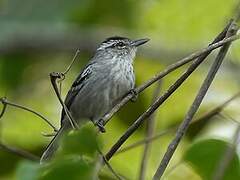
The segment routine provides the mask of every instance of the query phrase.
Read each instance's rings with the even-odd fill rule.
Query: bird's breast
[[[110,78],[112,82],[110,83],[112,84],[111,87],[110,99],[112,99],[114,104],[118,101],[123,98],[123,96],[127,94],[130,90],[134,88],[135,82],[135,78],[133,70],[133,67],[131,63],[125,62],[120,60],[116,65],[111,71],[109,78]]]

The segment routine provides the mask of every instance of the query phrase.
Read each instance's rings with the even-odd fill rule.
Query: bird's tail
[[[65,126],[62,126],[58,131],[57,133],[48,145],[46,149],[42,155],[40,161],[40,163],[42,163],[51,159],[58,147],[59,140],[65,131],[66,130]]]

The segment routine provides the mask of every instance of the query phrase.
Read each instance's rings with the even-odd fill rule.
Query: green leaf
[[[91,125],[92,124],[88,124],[83,126],[78,130],[69,132],[63,137],[62,142],[59,153],[57,154],[56,158],[51,161],[43,167],[42,172],[40,179],[45,180],[63,179],[63,180],[67,179],[71,179],[75,180],[79,179],[84,180],[93,179],[96,164],[97,156],[96,156],[98,148],[98,144],[97,133],[96,128]]]
[[[70,157],[59,159],[53,163],[48,165],[50,165],[51,166],[46,166],[43,170],[44,173],[43,173],[42,177],[39,178],[42,180],[64,180],[68,179],[75,180],[81,179],[82,180],[86,180],[93,179],[95,167],[95,164],[92,162],[88,162],[84,160],[78,156],[73,156],[71,157]]]
[[[81,129],[76,131],[72,131],[65,136],[64,137],[62,143],[62,150],[60,151],[60,155],[67,154],[86,155],[92,157],[96,154],[98,147],[97,133],[95,127],[93,127],[89,125],[84,125],[86,126],[81,127]]]
[[[193,166],[193,168],[204,178],[202,179],[211,180],[222,159],[225,154],[226,151],[229,147],[232,148],[228,143],[222,140],[212,139],[208,139],[206,140],[202,140],[195,143],[187,150],[184,156],[184,160],[188,163]],[[240,166],[239,159],[236,153],[235,151],[232,159],[229,163],[224,175],[223,179],[226,180],[233,180],[240,179]]]
[[[4,164],[4,166],[1,166],[0,171],[0,175],[4,175],[8,174],[12,171],[15,170],[16,167],[18,162],[19,162],[20,158],[14,154],[13,154],[6,152],[5,152],[0,149],[0,160],[1,164]]]
[[[39,175],[40,164],[38,163],[31,162],[27,161],[24,161],[20,163],[18,167],[16,172],[16,176],[18,180],[37,180]]]

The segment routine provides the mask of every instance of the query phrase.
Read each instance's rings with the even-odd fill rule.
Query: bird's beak
[[[151,39],[145,38],[144,39],[140,39],[132,41],[131,45],[133,46],[137,46],[136,47],[141,45],[144,44],[150,40]]]

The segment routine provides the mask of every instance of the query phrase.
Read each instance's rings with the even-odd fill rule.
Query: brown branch
[[[203,53],[197,60],[192,63],[186,71],[182,74],[180,78],[178,78],[176,82],[171,85],[169,89],[152,104],[139,118],[135,121],[119,139],[111,148],[107,154],[106,155],[107,160],[110,160],[111,158],[126,140],[132,135],[145,120],[146,119],[162,104],[174,93],[176,89],[182,85],[182,84],[192,73],[204,60],[210,53],[210,52],[206,51],[208,52]],[[225,29],[216,39],[222,39],[225,37],[226,31]]]
[[[200,106],[202,101],[206,94],[216,74],[221,65],[224,58],[230,46],[230,43],[226,43],[220,50],[208,73],[193,103],[185,117],[183,121],[179,127],[174,138],[169,145],[167,150],[153,178],[155,180],[160,179],[165,171],[177,147],[188,128],[195,114]],[[230,35],[234,35],[237,31],[237,28],[235,24],[232,24],[229,28],[229,30],[226,36],[229,37]]]
[[[48,119],[39,113],[35,111],[34,110],[22,105],[21,105],[8,101],[7,98],[0,98],[0,101],[3,105],[3,109],[1,113],[0,118],[2,117],[7,107],[7,105],[8,105],[24,110],[30,112],[44,120],[44,122],[45,122],[50,126],[51,126],[56,133],[58,130]]]
[[[27,159],[33,161],[39,162],[40,158],[37,156],[26,151],[13,147],[8,146],[1,143],[0,144],[0,149],[1,149],[12,154],[16,155],[25,159]]]
[[[240,91],[225,101],[221,104],[216,107],[208,112],[207,112],[200,117],[191,121],[190,125],[191,125],[197,122],[208,120],[217,115],[221,115],[220,114],[225,107],[232,101],[239,97],[240,95]],[[176,131],[180,123],[176,125],[160,132],[155,135],[151,137],[149,137],[134,143],[119,150],[116,154],[116,155],[127,151],[142,145],[152,141],[156,140],[161,137],[169,133]]]
[[[135,92],[138,94],[142,92],[147,88],[173,71],[182,66],[192,61],[197,58],[201,57],[204,54],[208,54],[213,50],[220,47],[229,42],[235,41],[236,40],[240,38],[240,35],[237,35],[224,39],[223,38],[225,34],[228,27],[229,27],[230,23],[225,27],[225,28],[211,44],[206,48],[200,49],[202,50],[197,51],[182,59],[173,64],[172,64],[149,80],[144,83],[135,89]],[[105,125],[112,117],[115,113],[119,111],[121,107],[125,105],[128,101],[134,97],[134,93],[130,93],[125,97],[106,114],[102,119],[104,122]]]
[[[140,168],[139,177],[140,180],[144,180],[146,175],[147,166],[148,160],[148,155],[150,151],[150,146],[151,146],[150,142],[147,142],[145,145],[142,159]],[[149,120],[147,122],[146,134],[146,138],[152,137],[153,135],[155,124],[156,117],[156,113],[153,113],[149,118]],[[162,85],[162,81],[159,81],[155,90],[153,94],[152,103],[154,103],[154,102],[157,98],[158,97],[161,90]]]

